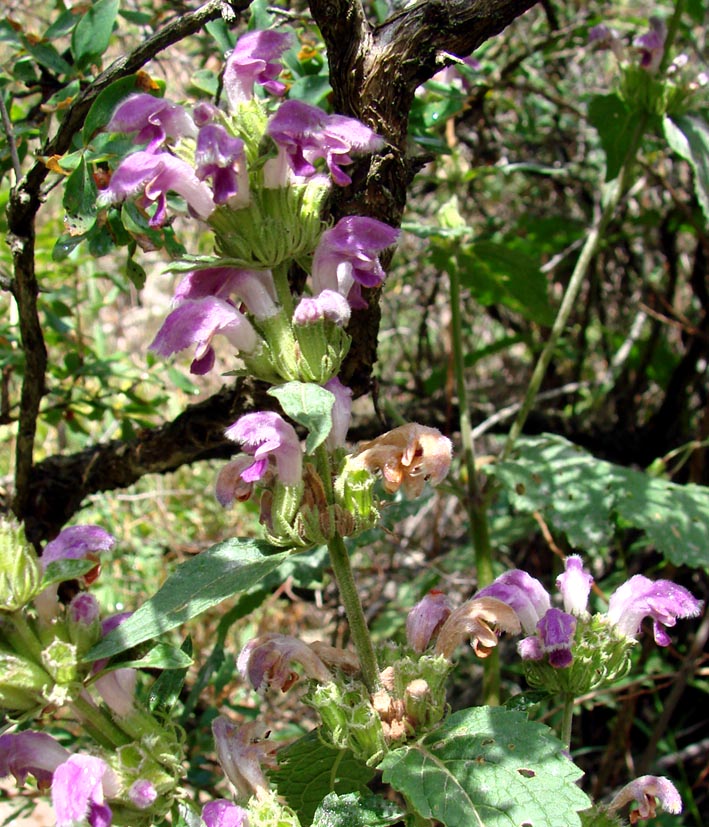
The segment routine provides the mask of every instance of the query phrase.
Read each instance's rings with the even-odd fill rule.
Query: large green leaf
[[[92,60],[100,58],[107,49],[120,4],[120,0],[96,0],[80,18],[72,34],[71,43],[71,50],[77,65],[81,69],[89,65]]]
[[[606,158],[606,181],[611,181],[617,177],[628,150],[635,122],[636,116],[627,107],[618,94],[613,93],[606,95],[597,95],[590,102],[588,113],[590,122],[598,131]]]
[[[186,561],[168,578],[158,592],[90,651],[87,660],[109,657],[172,629],[232,596],[249,589],[274,570],[287,558],[290,552],[267,554],[273,548],[266,543],[245,539],[231,539],[218,544]]]
[[[352,793],[339,796],[332,792],[322,802],[315,813],[312,823],[318,827],[386,827],[401,822],[404,814],[398,806],[392,802],[375,795],[363,796],[357,793]]]
[[[709,566],[709,550],[706,539],[709,522],[709,491],[705,486],[676,484],[646,473],[600,460],[578,446],[557,435],[546,435],[520,440],[512,458],[498,465],[493,473],[504,483],[514,508],[525,513],[539,512],[554,528],[565,533],[572,547],[589,551],[601,551],[609,546],[617,524],[641,530],[649,543],[676,565]]]
[[[671,148],[681,157],[689,162],[694,172],[695,191],[705,217],[709,221],[709,126],[699,117],[688,114],[671,119],[667,116],[663,120],[663,127],[665,136]]]
[[[306,452],[312,454],[315,450],[328,436],[332,427],[332,409],[336,398],[330,391],[316,384],[296,381],[292,381],[270,389],[267,393],[277,398],[285,413],[294,420],[308,429],[309,433],[306,442]]]
[[[374,771],[358,760],[348,751],[335,748],[323,742],[315,731],[305,736],[278,753],[279,768],[270,778],[290,807],[295,810],[304,827],[312,823],[316,810],[325,797],[330,793],[341,795],[349,793],[368,793],[366,785],[374,775]]]
[[[417,742],[390,752],[380,766],[384,780],[404,795],[412,807],[424,818],[437,820],[447,827],[577,827],[582,823],[577,812],[590,807],[590,800],[575,783],[582,773],[564,754],[564,746],[545,725],[529,721],[520,713],[499,708],[480,707],[454,713],[439,727]]]

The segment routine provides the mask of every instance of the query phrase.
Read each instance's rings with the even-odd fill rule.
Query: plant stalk
[[[563,711],[560,738],[569,750],[570,749],[571,741],[573,719],[575,696],[568,692],[564,694]]]

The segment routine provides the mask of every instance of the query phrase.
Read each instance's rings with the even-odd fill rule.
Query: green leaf
[[[606,181],[611,181],[617,177],[628,150],[636,116],[628,109],[622,99],[616,94],[593,96],[589,106],[589,120],[599,133],[602,146],[606,156]]]
[[[71,43],[71,50],[78,68],[85,68],[95,59],[99,58],[107,49],[119,9],[120,0],[96,0],[79,20],[72,34]]]
[[[66,182],[63,200],[63,205],[70,216],[86,220],[91,219],[91,224],[96,213],[96,206],[97,188],[94,180],[85,158],[82,158],[78,165],[68,178]]]
[[[95,560],[85,558],[81,559],[63,559],[57,560],[48,564],[44,573],[40,588],[42,590],[55,583],[65,582],[64,581],[77,579],[82,577],[98,565]]]
[[[67,61],[62,58],[54,46],[48,43],[38,42],[34,43],[24,37],[22,39],[24,48],[34,59],[39,64],[50,70],[51,72],[60,76],[66,76],[70,77],[74,75],[74,69]]]
[[[589,551],[601,551],[608,547],[617,524],[643,531],[646,540],[675,565],[702,567],[709,566],[709,549],[706,542],[706,534],[709,523],[709,490],[704,486],[691,484],[681,485],[635,470],[600,460],[576,445],[557,435],[546,434],[538,437],[520,439],[513,458],[499,464],[493,473],[504,484],[514,508],[525,513],[539,512],[552,527],[565,533],[572,547]]]
[[[383,772],[383,780],[402,793],[423,818],[435,819],[447,827],[519,827],[523,825],[543,825],[547,827],[579,827],[581,822],[577,812],[590,807],[590,801],[575,783],[582,773],[564,754],[564,746],[546,726],[527,720],[522,714],[501,708],[480,707],[454,713],[439,727],[418,742],[390,752],[379,767]]]
[[[167,644],[159,643],[152,647],[142,658],[124,661],[119,661],[107,667],[106,673],[115,669],[129,667],[138,669],[179,670],[187,669],[193,662],[192,657],[176,647]]]
[[[315,730],[278,752],[279,769],[270,776],[277,789],[278,793],[284,797],[291,808],[295,810],[304,827],[312,822],[316,810],[325,797],[330,793],[341,795],[349,793],[361,793],[365,795],[369,792],[366,786],[374,775],[374,771],[358,760],[348,750],[339,750],[323,742]],[[323,824],[317,820],[314,824]]]
[[[181,651],[189,658],[190,663],[181,668],[165,669],[152,685],[148,697],[148,706],[151,712],[155,713],[157,711],[167,714],[172,710],[179,697],[192,659],[192,639],[188,635],[181,646]]]
[[[709,222],[709,126],[700,118],[689,114],[676,117],[672,119],[666,116],[663,120],[663,127],[665,136],[672,150],[685,160],[689,162],[693,170],[696,195],[705,217]]]
[[[267,392],[278,400],[285,413],[291,418],[308,429],[309,433],[306,442],[306,452],[312,454],[319,445],[323,443],[329,434],[332,427],[332,418],[331,414],[335,399],[334,395],[326,389],[316,384],[293,381],[271,389]]]
[[[232,596],[249,589],[280,565],[289,555],[289,551],[268,555],[273,546],[263,542],[236,538],[220,543],[186,561],[169,577],[158,592],[90,651],[87,660],[109,657],[172,629]]]
[[[377,795],[362,796],[357,793],[342,795],[331,793],[324,798],[314,815],[313,824],[331,827],[387,827],[401,821],[406,814],[395,804]]]

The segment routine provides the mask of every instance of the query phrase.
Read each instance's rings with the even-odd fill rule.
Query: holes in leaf
[[[524,495],[526,490],[526,486],[521,482],[516,484],[515,488],[515,492],[519,495]]]
[[[483,739],[481,743],[482,746],[487,746],[491,745],[495,743],[495,740],[491,738],[486,738],[488,739]]]
[[[533,778],[537,774],[532,769],[521,768],[516,771],[521,775],[526,778]]]

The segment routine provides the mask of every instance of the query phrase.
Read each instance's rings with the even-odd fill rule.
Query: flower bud
[[[2,519],[0,523],[0,611],[16,611],[28,603],[38,592],[42,577],[42,570],[37,556],[33,549],[27,542],[23,528],[14,521]]]

